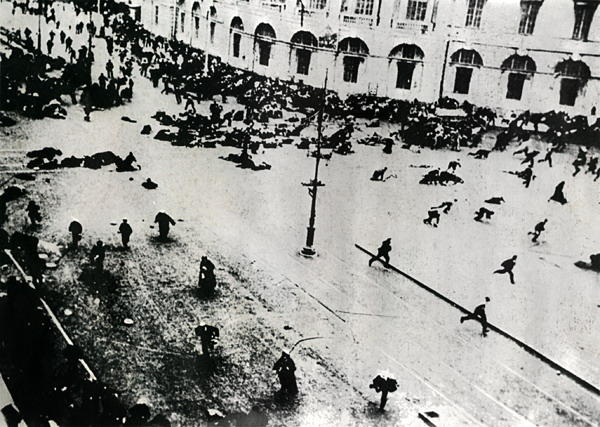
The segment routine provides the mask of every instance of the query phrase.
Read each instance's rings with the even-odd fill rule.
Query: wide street
[[[27,150],[51,146],[62,150],[65,157],[109,150],[123,156],[132,151],[141,167],[139,172],[118,173],[108,168],[92,170],[78,168],[37,174],[36,181],[23,184],[31,194],[9,206],[9,230],[28,229],[24,208],[30,198],[42,205],[43,226],[34,232],[44,240],[65,246],[69,239],[67,227],[73,216],[84,225],[83,249],[67,252],[55,270],[49,271],[43,289],[59,319],[84,352],[97,376],[121,391],[131,405],[142,397],[177,425],[191,425],[211,407],[226,413],[248,413],[254,406],[275,425],[423,425],[417,414],[434,410],[440,417],[430,419],[436,425],[599,425],[600,399],[496,333],[482,338],[478,322],[458,323],[461,313],[381,265],[367,266],[368,257],[354,247],[355,243],[374,251],[383,239],[392,237],[392,264],[471,309],[489,295],[488,319],[596,386],[600,386],[600,343],[597,338],[600,304],[599,275],[576,268],[572,263],[598,251],[599,224],[588,220],[600,214],[598,183],[583,175],[571,178],[572,153],[557,155],[555,167],[537,166],[538,177],[528,190],[504,171],[520,168],[511,153],[493,153],[485,162],[468,157],[466,152],[401,150],[397,145],[391,155],[354,142],[374,131],[363,126],[353,137],[355,154],[336,156],[321,165],[316,230],[317,258],[307,259],[298,254],[304,243],[310,203],[304,183],[313,175],[314,159],[292,145],[262,150],[255,158],[273,165],[271,170],[256,172],[239,169],[219,158],[237,149],[176,147],[152,137],[162,127],[150,117],[157,111],[182,113],[173,96],[163,95],[136,72],[133,102],[113,110],[93,112],[91,122],[84,122],[82,107],[69,106],[67,120],[22,120],[14,127],[0,129],[3,170],[22,169]],[[293,405],[279,405],[272,398],[279,385],[271,367],[282,351],[291,348],[298,339],[319,336],[293,350],[301,396]],[[204,375],[195,365],[196,338],[192,330],[202,320],[221,329],[218,370],[211,376]],[[87,251],[98,238],[111,244],[105,267],[121,279],[116,288],[94,286],[80,279],[87,264]],[[456,157],[463,163],[458,173],[466,183],[446,187],[418,185],[426,165],[443,168]],[[200,257],[206,253],[217,266],[218,296],[203,302],[195,293]],[[382,415],[375,408],[379,397],[368,385],[380,369],[392,372],[400,385]],[[159,243],[151,221],[161,208],[177,220],[170,243]],[[489,224],[474,223],[472,213],[493,195],[506,198]],[[456,198],[456,204],[435,229],[422,223],[429,207]],[[515,253],[519,256],[514,287],[504,275],[491,275],[501,262]],[[126,216],[133,228],[131,251],[119,251],[118,223]],[[543,217],[549,218],[548,230],[538,245],[531,244],[526,233]],[[563,179],[569,204],[562,206],[547,201],[557,183]],[[387,166],[396,177],[382,183],[369,181],[372,171]],[[103,40],[95,39],[99,70],[106,55]],[[149,176],[159,187],[148,191],[139,184]],[[0,16],[10,16],[9,3],[1,3]],[[152,135],[139,134],[144,124],[152,125]],[[230,98],[224,108],[243,109]],[[325,134],[332,133],[338,125],[328,122]],[[493,146],[493,134],[488,134],[483,145]],[[387,134],[391,130],[385,124],[376,132]],[[134,325],[123,325],[124,318],[133,318]],[[138,123],[121,121],[125,115]]]

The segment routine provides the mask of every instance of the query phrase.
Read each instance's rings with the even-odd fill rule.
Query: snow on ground
[[[276,388],[268,361],[300,337],[323,336],[294,351],[302,393],[302,403],[271,419],[299,425],[418,424],[416,413],[433,409],[440,413],[439,425],[597,425],[600,418],[600,400],[495,333],[482,339],[477,322],[459,323],[460,313],[419,289],[409,281],[379,266],[367,267],[368,257],[353,247],[355,243],[374,250],[384,238],[392,237],[392,264],[469,308],[490,297],[487,312],[489,320],[598,386],[600,283],[598,274],[576,268],[572,263],[599,251],[600,228],[595,218],[600,214],[598,187],[587,174],[571,178],[573,154],[555,155],[555,166],[535,165],[536,179],[527,190],[517,177],[501,172],[523,168],[511,153],[491,153],[489,160],[476,160],[462,152],[394,150],[392,155],[383,154],[380,147],[354,146],[355,154],[322,163],[320,178],[327,186],[318,191],[316,243],[319,256],[309,261],[297,255],[304,242],[310,199],[301,184],[313,175],[314,159],[292,146],[263,151],[258,157],[274,166],[270,171],[254,172],[239,169],[217,158],[235,150],[229,148],[197,149],[174,147],[138,133],[149,122],[155,131],[160,128],[150,117],[156,110],[181,111],[172,97],[161,96],[148,82],[137,77],[133,104],[110,111],[92,113],[92,123],[85,123],[80,108],[70,108],[67,121],[22,121],[17,128],[4,130],[0,140],[3,148],[30,149],[53,145],[68,155],[80,155],[108,149],[123,155],[133,150],[143,170],[130,174],[78,169],[54,173],[45,187],[50,208],[43,206],[48,234],[66,241],[66,228],[73,215],[83,223],[87,242],[101,237],[117,246],[118,236],[110,223],[127,216],[134,230],[132,259],[125,270],[119,267],[123,255],[111,252],[108,263],[130,279],[123,303],[139,316],[138,336],[163,349],[191,345],[184,331],[204,316],[194,305],[217,317],[224,336],[237,335],[239,348],[223,350],[240,371],[250,370],[254,376],[247,390],[226,387],[228,393],[246,395],[246,404],[221,394],[211,403],[225,402],[248,411],[252,394],[263,396]],[[199,255],[207,252],[222,266],[223,300],[230,308],[208,308],[190,296],[175,295],[193,288]],[[106,363],[105,376],[116,378],[110,371],[127,374],[119,385],[139,384],[143,374],[153,378],[155,385],[144,385],[159,406],[170,390],[168,381],[151,372],[126,371],[145,366],[143,360],[122,360],[113,342],[110,353],[93,355],[96,361]],[[393,371],[399,380],[400,390],[391,396],[383,421],[366,408],[379,397],[367,386],[380,368]],[[444,169],[450,160],[459,158],[463,166],[457,172],[466,183],[447,187],[418,185],[425,164]],[[173,229],[174,245],[165,248],[152,244],[150,224],[156,211],[162,208],[181,220]],[[429,207],[457,198],[457,202],[435,229],[422,224]],[[489,207],[496,212],[489,224],[475,223],[473,213],[491,196],[504,196],[507,204]],[[188,393],[190,402],[178,406],[180,423],[193,419],[189,408],[206,400],[205,388]],[[491,275],[502,261],[518,254],[515,286],[503,275]],[[531,243],[526,233],[543,218],[550,220],[538,246]],[[81,338],[89,347],[114,337],[110,325],[101,325],[98,336]],[[565,179],[566,206],[547,202],[556,184]],[[385,166],[398,177],[382,183],[369,181],[372,171]],[[87,307],[86,318],[106,322],[101,309]],[[156,191],[145,191],[139,184],[148,176],[160,185]],[[189,283],[156,286],[159,278],[168,282],[171,276]],[[262,344],[252,337],[253,331],[268,332]],[[118,120],[123,114],[139,121],[135,125]],[[264,376],[256,379],[255,368],[264,362]],[[170,264],[151,271],[158,259]],[[72,329],[82,328],[76,319],[70,319]],[[491,134],[484,142],[487,147],[494,143]],[[225,375],[226,380],[239,385],[238,379]],[[148,353],[134,353],[136,358],[150,357]],[[280,333],[285,324],[294,329]],[[244,359],[253,368],[242,368]],[[151,338],[157,329],[161,339]]]

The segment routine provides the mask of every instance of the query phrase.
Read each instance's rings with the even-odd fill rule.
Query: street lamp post
[[[38,24],[37,43],[37,48],[40,52],[41,54],[41,27],[42,7],[42,0],[38,0]]]
[[[92,36],[93,18],[92,14],[93,10],[90,3],[89,15],[88,38],[88,48],[87,57],[88,75],[89,79],[87,87],[86,106],[85,104],[84,111],[85,115],[84,120],[90,122],[91,106],[91,96],[92,74]]]
[[[317,129],[318,133],[317,138],[317,144],[314,179],[310,182],[301,184],[308,187],[309,187],[309,194],[311,197],[311,207],[309,220],[309,224],[307,228],[306,244],[301,251],[302,256],[310,257],[314,256],[316,252],[313,246],[314,244],[315,224],[316,214],[316,204],[318,187],[325,186],[318,179],[319,166],[321,158],[322,125],[326,97],[327,85],[328,71],[327,69],[326,73],[322,99],[322,104],[318,113],[318,125]]]

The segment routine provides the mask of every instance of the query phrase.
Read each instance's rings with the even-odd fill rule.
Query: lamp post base
[[[305,246],[299,253],[305,257],[311,258],[315,256],[316,254],[316,252],[313,247]]]

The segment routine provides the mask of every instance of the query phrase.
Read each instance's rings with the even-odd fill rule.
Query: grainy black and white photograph
[[[600,51],[600,0],[0,0],[0,427],[212,426],[293,427],[399,426],[424,427],[600,426]]]

